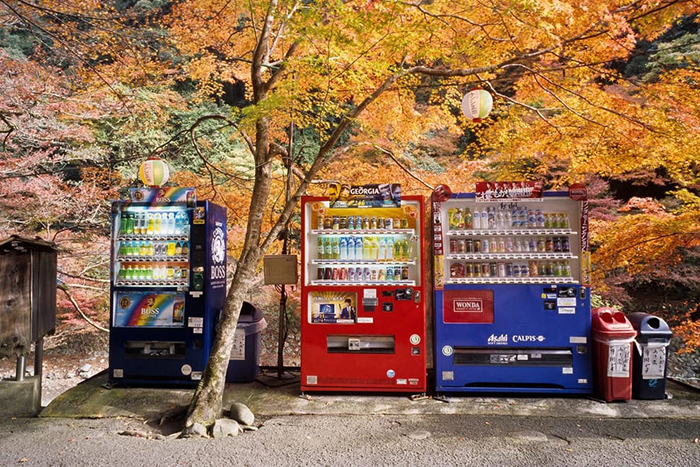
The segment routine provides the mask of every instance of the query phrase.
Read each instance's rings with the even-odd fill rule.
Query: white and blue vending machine
[[[224,305],[226,290],[226,209],[207,201],[196,201],[194,188],[138,188],[130,190],[130,199],[113,202],[111,217],[111,278],[109,384],[144,384],[178,386],[193,386],[200,380],[211,350],[217,319]]]
[[[572,185],[567,192],[543,192],[541,182],[478,182],[474,193],[452,193],[444,186],[432,195],[434,274],[436,392],[441,393],[557,393],[590,394],[593,386],[591,362],[590,267],[586,189],[582,184]]]

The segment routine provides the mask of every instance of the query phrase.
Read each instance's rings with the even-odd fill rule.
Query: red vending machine
[[[331,197],[302,197],[302,265],[301,355],[302,391],[367,391],[421,393],[426,391],[425,302],[423,263],[423,198],[414,196],[401,197],[398,184],[357,186],[330,186]]]

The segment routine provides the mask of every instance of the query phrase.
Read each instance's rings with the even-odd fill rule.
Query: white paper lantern
[[[468,118],[475,122],[477,122],[489,115],[492,108],[493,100],[491,95],[486,91],[482,89],[473,89],[465,95],[462,101],[461,107],[464,115]]]

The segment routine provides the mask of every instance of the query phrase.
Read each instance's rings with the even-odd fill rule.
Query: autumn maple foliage
[[[620,304],[616,290],[634,296],[635,279],[689,265],[698,246],[698,148],[697,58],[691,53],[677,57],[691,48],[693,39],[677,33],[682,21],[691,37],[699,8],[696,2],[679,0],[542,0],[526,2],[466,0],[396,1],[184,0],[176,2],[19,1],[0,0],[4,30],[33,33],[38,38],[21,65],[59,76],[53,83],[71,82],[65,98],[56,100],[55,120],[81,128],[60,154],[79,154],[72,160],[83,167],[86,148],[100,150],[100,167],[123,175],[112,185],[116,190],[133,182],[134,165],[151,153],[160,155],[175,169],[174,183],[197,187],[199,194],[229,207],[232,243],[228,246],[236,264],[221,328],[207,369],[190,408],[187,424],[211,425],[221,410],[225,368],[243,296],[253,283],[262,256],[296,226],[295,207],[301,194],[320,189],[315,181],[401,182],[406,192],[429,194],[431,186],[446,182],[456,191],[472,191],[475,180],[543,179],[548,189],[560,189],[575,181],[592,183],[595,290]],[[8,138],[5,155],[31,154],[40,168],[58,151],[53,144],[35,150],[18,137],[36,120],[0,107]],[[493,114],[481,123],[466,121],[458,108],[463,93],[474,86],[488,90],[496,98]],[[629,187],[650,174],[663,174],[663,194],[626,196],[618,185]],[[697,344],[697,329],[688,310],[680,321],[689,345]],[[74,97],[81,112],[61,108]],[[18,168],[3,168],[23,184]],[[698,296],[687,298],[690,309]]]

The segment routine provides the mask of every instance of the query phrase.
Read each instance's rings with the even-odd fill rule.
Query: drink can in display
[[[528,243],[529,243],[529,251],[534,252],[538,251],[537,250],[537,243],[535,239],[533,238],[531,238]]]
[[[388,281],[393,281],[394,279],[394,271],[393,267],[387,267],[386,269],[385,276],[385,280]]]
[[[400,223],[401,229],[408,229],[408,218],[404,217],[400,219]]]
[[[409,269],[407,266],[403,266],[401,272],[401,279],[404,280],[408,280],[409,276]]]
[[[513,277],[514,273],[513,263],[506,263],[505,266],[505,273],[506,277]],[[515,267],[515,270],[516,268],[519,272],[519,268],[517,264]]]
[[[483,262],[485,263],[481,263],[480,270],[481,268],[481,277],[490,277],[490,272],[489,263]]]
[[[342,229],[347,229],[347,217],[345,216],[340,216],[339,219],[339,228]]]
[[[490,247],[490,243],[488,239],[483,239],[481,242],[481,251],[484,253],[489,253]]]
[[[544,238],[540,237],[537,241],[537,251],[540,252],[544,252],[546,251],[546,247]]]
[[[494,262],[492,262],[488,264],[489,268],[489,273],[490,277],[497,277],[498,272],[497,268],[497,264]]]
[[[480,263],[473,263],[473,273],[474,277],[481,277],[481,267]]]
[[[385,229],[385,222],[384,218],[379,217],[377,220],[377,228],[382,230]]]
[[[323,220],[323,229],[326,230],[330,230],[332,227],[332,218],[330,217],[325,217]]]
[[[547,275],[547,271],[545,262],[543,261],[541,261],[537,263],[538,271],[538,276],[545,276]]]
[[[378,272],[378,281],[383,282],[386,280],[385,273],[385,269],[381,268]]]
[[[474,253],[480,253],[482,250],[482,241],[478,240],[480,239],[475,239],[473,242],[473,249]]]
[[[324,215],[320,213],[319,213],[317,217],[317,223],[316,227],[319,231],[320,230],[324,228]]]
[[[365,282],[367,282],[371,281],[371,273],[370,268],[366,267],[365,267],[363,271],[363,277]]]
[[[570,246],[568,237],[562,237],[561,242],[562,253],[563,252],[570,252]]]
[[[530,262],[529,260],[528,274],[530,277],[534,277],[538,276],[538,266],[537,261],[533,260],[531,260]]]
[[[325,268],[323,267],[318,267],[317,270],[317,280],[323,280],[325,277]]]
[[[376,269],[372,268],[370,271],[370,280],[373,282],[377,281],[378,276],[377,271]]]
[[[349,230],[353,230],[355,229],[354,222],[354,216],[349,216],[348,218],[347,225],[347,229]]]
[[[363,226],[362,216],[356,216],[355,219],[354,225],[356,230],[360,230],[364,227]]]
[[[348,281],[353,282],[355,281],[355,268],[351,267],[349,268],[348,269]]]
[[[450,277],[453,278],[464,278],[466,273],[465,272],[465,265],[460,262],[456,262],[450,265]]]
[[[331,268],[332,272],[331,277],[333,281],[338,281],[340,276],[339,270],[337,267],[333,267]]]
[[[450,239],[450,252],[453,253],[457,253],[457,241],[454,239]]]
[[[465,246],[463,253],[472,253],[474,252],[474,248],[473,241],[472,239],[467,239],[463,241]]]
[[[498,263],[497,267],[498,277],[506,277],[506,270],[505,263]]]
[[[333,216],[332,221],[332,229],[334,230],[338,230],[340,225],[339,222],[339,216]]]
[[[394,280],[396,281],[401,280],[401,267],[397,266],[395,267],[394,268]]]
[[[474,268],[472,263],[468,262],[467,261],[465,268],[465,273],[466,277],[474,277]]]
[[[370,218],[370,223],[369,228],[372,229],[377,229],[377,218],[374,216]]]
[[[385,221],[385,226],[384,224],[385,229],[391,230],[393,227],[393,222],[392,218],[386,218]]]
[[[340,269],[339,280],[343,281],[347,281],[348,279],[348,271],[346,267],[341,267]]]
[[[561,252],[562,250],[561,239],[558,237],[554,237],[553,242],[553,251],[556,252]]]
[[[458,254],[462,254],[466,253],[466,243],[465,239],[458,239],[457,242],[457,252]]]
[[[363,270],[361,267],[357,267],[355,270],[355,279],[357,282],[361,282],[363,279]]]
[[[324,280],[332,280],[333,278],[333,271],[331,267],[326,267],[325,269],[325,273]]]
[[[370,228],[370,221],[369,217],[366,216],[362,218],[362,229],[365,230],[369,230]]]
[[[506,251],[505,241],[503,239],[499,239],[498,242],[498,247],[497,251],[500,253],[505,253]]]

